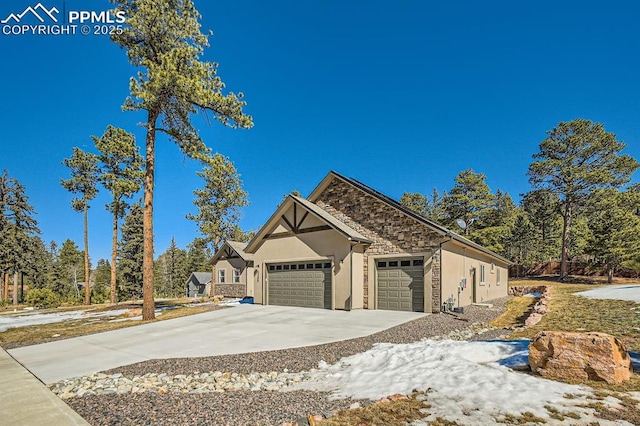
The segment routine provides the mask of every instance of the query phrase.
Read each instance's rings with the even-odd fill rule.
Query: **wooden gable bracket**
[[[329,225],[325,225],[301,229],[302,225],[310,212],[306,211],[298,223],[297,216],[297,205],[298,204],[294,203],[293,218],[293,224],[287,219],[285,215],[280,216],[287,225],[291,230],[287,232],[273,233],[266,234],[263,239],[269,239],[282,238],[306,233],[315,232],[332,229]]]
[[[223,251],[223,256],[220,257],[223,259],[231,259],[240,258],[240,256],[236,254],[235,250],[229,247],[228,246],[224,252]]]

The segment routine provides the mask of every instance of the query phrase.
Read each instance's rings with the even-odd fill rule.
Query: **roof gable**
[[[271,235],[278,225],[282,225],[290,229],[294,236],[297,233],[310,232],[323,230],[322,228],[335,230],[349,240],[361,243],[370,244],[372,241],[363,235],[339,220],[323,209],[306,199],[292,195],[288,195],[278,208],[261,229],[257,232],[255,236],[248,244],[244,251],[250,253],[254,253],[262,243],[263,240]],[[319,227],[303,228],[299,228],[304,221],[306,216],[310,214],[326,225]],[[292,208],[296,209],[299,206],[304,210],[298,223],[292,223],[284,214]]]
[[[240,258],[245,261],[252,261],[254,257],[250,254],[245,252],[246,247],[247,243],[240,242],[228,240],[222,246],[214,255],[212,262],[214,263],[223,258],[232,258],[236,256]]]
[[[409,217],[426,226],[444,237],[448,237],[465,246],[472,248],[488,255],[500,261],[512,265],[511,261],[476,243],[421,215],[409,209],[401,204],[397,201],[360,182],[355,179],[346,177],[334,171],[330,171],[312,192],[309,196],[308,200],[315,203],[334,180],[338,179],[351,186]]]

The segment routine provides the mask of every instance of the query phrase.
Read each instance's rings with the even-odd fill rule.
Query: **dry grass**
[[[595,410],[597,416],[605,420],[616,421],[623,420],[635,425],[640,425],[640,414],[639,401],[623,393],[606,391],[599,391],[593,396],[594,402],[584,405],[584,406]],[[611,397],[616,398],[619,402],[619,407],[613,407],[609,404],[605,404],[600,401]]]
[[[526,319],[532,311],[537,299],[532,297],[516,297],[506,303],[505,306],[507,309],[502,315],[490,323],[492,325],[499,328],[514,328],[523,326]]]
[[[8,349],[51,341],[91,334],[124,328],[143,324],[142,320],[131,320],[119,322],[110,322],[115,319],[125,316],[115,316],[91,317],[64,321],[55,323],[34,325],[16,328],[12,328],[0,333],[0,344],[3,348]],[[222,308],[214,305],[209,305],[189,307],[181,304],[186,301],[178,300],[157,301],[156,306],[158,308],[175,306],[175,308],[164,310],[154,321],[162,321],[202,313]],[[107,311],[117,309],[141,309],[141,303],[127,303],[118,305],[99,305],[93,306],[99,311]],[[42,313],[85,309],[89,308],[85,306],[71,309],[66,308],[42,311],[37,312]]]
[[[514,281],[510,285],[548,285],[551,290],[551,298],[548,304],[549,311],[537,325],[515,331],[510,337],[515,338],[533,338],[539,331],[547,330],[577,332],[600,332],[607,333],[619,338],[631,351],[640,351],[640,305],[629,301],[589,299],[575,295],[574,293],[595,288],[593,285],[583,284],[564,284],[537,280]]]
[[[402,399],[383,400],[367,407],[343,410],[338,411],[335,415],[330,418],[317,423],[318,426],[350,426],[354,425],[363,426],[383,425],[388,426],[402,426],[428,416],[428,413],[423,411],[431,407],[424,402],[417,399],[417,395],[423,395],[423,393],[414,393],[411,397]],[[445,426],[455,426],[457,423],[445,421],[441,419],[437,419],[432,425]]]

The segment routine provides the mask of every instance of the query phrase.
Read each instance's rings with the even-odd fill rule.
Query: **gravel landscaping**
[[[504,312],[504,304],[510,296],[492,301],[493,308],[466,306],[464,314],[447,314],[429,315],[372,335],[350,340],[315,346],[274,351],[200,358],[186,358],[153,360],[113,369],[85,380],[85,387],[92,387],[99,379],[103,381],[98,390],[85,391],[79,388],[79,383],[67,382],[58,386],[57,394],[66,393],[66,402],[92,425],[151,424],[279,425],[313,413],[327,415],[337,409],[347,408],[354,402],[349,400],[330,401],[327,394],[319,392],[276,392],[278,380],[286,386],[288,375],[317,368],[319,361],[334,363],[340,359],[370,349],[374,343],[408,343],[427,338],[445,338],[457,340],[492,339],[509,333],[502,329],[494,329],[486,324]],[[107,392],[104,381],[110,377],[115,380]],[[74,387],[85,395],[81,397],[73,397]],[[217,383],[223,377],[225,382]],[[132,392],[135,383],[137,391]]]

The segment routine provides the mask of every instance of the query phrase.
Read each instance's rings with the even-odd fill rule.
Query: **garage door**
[[[298,262],[292,263],[272,264],[268,266],[268,303],[274,305],[309,307],[331,309],[331,262]]]
[[[424,312],[424,283],[423,258],[408,258],[406,259],[381,259],[376,261],[377,279],[377,305],[378,309]]]

